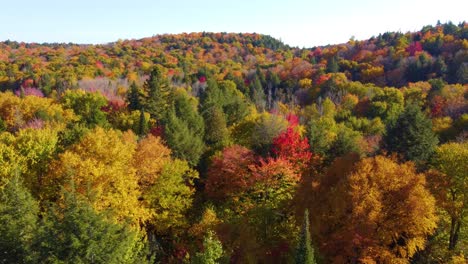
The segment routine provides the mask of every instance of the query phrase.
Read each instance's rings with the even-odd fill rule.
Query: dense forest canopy
[[[103,45],[43,44],[0,41],[0,263],[466,263],[468,255],[467,205],[468,201],[468,23],[448,23],[424,27],[418,32],[387,32],[366,40],[350,39],[347,43],[311,48],[291,47],[267,35],[208,32],[157,36],[136,40],[121,40]]]

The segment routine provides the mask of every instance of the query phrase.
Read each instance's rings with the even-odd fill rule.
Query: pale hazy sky
[[[168,0],[164,1],[136,0],[127,1],[113,0],[82,0],[78,1],[66,0],[1,0],[0,31],[0,42],[6,39],[29,42],[54,42],[103,43],[115,41],[119,39],[140,38],[166,33],[199,32],[253,32],[271,35],[292,46],[307,47],[346,42],[352,35],[357,39],[363,39],[389,31],[399,31],[403,32],[419,30],[425,25],[435,25],[438,20],[443,22],[451,21],[456,24],[463,21],[468,21],[468,0],[389,0],[385,1],[359,0],[241,0],[222,1],[218,0]]]

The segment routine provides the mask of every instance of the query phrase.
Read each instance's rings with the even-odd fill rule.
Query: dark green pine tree
[[[147,248],[140,233],[123,223],[119,224],[107,220],[106,214],[96,212],[87,201],[82,200],[72,192],[64,192],[64,201],[54,205],[45,217],[42,229],[35,244],[38,255],[38,263],[149,263],[147,256]]]
[[[148,125],[148,120],[146,120],[145,115],[144,108],[140,109],[140,115],[138,127],[138,131],[137,132],[139,136],[143,136],[147,134],[149,130]]]
[[[388,129],[383,142],[386,149],[391,152],[395,152],[401,155],[406,160],[412,160],[419,164],[427,162],[432,155],[438,143],[438,139],[432,128],[432,121],[421,111],[420,107],[414,104],[411,104],[406,106],[404,111],[399,116],[394,126],[389,128]]]
[[[337,73],[339,70],[339,65],[336,57],[334,56],[329,59],[327,63],[327,73]]]
[[[195,134],[195,131],[190,129],[187,123],[183,120],[177,117],[174,110],[170,110],[167,114],[164,120],[164,134],[166,141],[168,145],[172,151],[174,156],[178,158],[186,160],[192,166],[196,166],[198,163],[203,152],[205,147],[202,139],[200,135]]]
[[[170,108],[172,104],[172,88],[171,88],[168,80],[164,77],[160,68],[156,66],[151,73],[149,79],[145,82],[144,87],[147,94],[146,100],[144,104],[146,111],[150,113],[151,117],[156,119],[158,121],[162,120]]]
[[[311,243],[311,238],[309,230],[309,214],[307,209],[306,209],[304,214],[304,218],[298,246],[296,250],[295,261],[296,264],[314,264],[316,263],[314,255],[314,251],[312,246]]]
[[[142,106],[141,102],[142,94],[141,90],[138,87],[135,82],[132,82],[129,89],[127,93],[127,101],[129,110],[139,110]]]
[[[205,129],[206,127],[205,134],[205,140],[206,144],[211,146],[215,148],[221,148],[226,145],[229,139],[229,132],[227,128],[226,120],[225,116],[223,112],[219,107],[214,106],[204,111]]]
[[[0,192],[0,263],[34,263],[35,261],[31,250],[31,246],[37,231],[38,210],[38,205],[26,188],[24,188],[18,178],[15,177],[10,179]]]

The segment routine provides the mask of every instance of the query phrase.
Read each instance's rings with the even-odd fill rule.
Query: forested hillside
[[[102,45],[20,43],[13,41],[0,42],[0,263],[466,263],[468,255],[468,23],[448,23],[425,27],[417,32],[389,32],[361,41],[350,39],[347,43],[302,49],[289,46],[269,36],[259,34],[201,33],[162,35],[136,40],[124,40]]]

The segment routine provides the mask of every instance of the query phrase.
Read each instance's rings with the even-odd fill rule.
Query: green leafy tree
[[[295,263],[300,264],[313,264],[315,263],[314,252],[313,248],[311,244],[311,238],[309,228],[309,214],[308,209],[306,209],[304,215],[303,225],[301,230],[299,243],[296,251],[295,262]]]
[[[404,97],[403,93],[399,90],[395,88],[391,88],[385,87],[386,88],[376,90],[376,95],[372,98],[369,111],[368,116],[372,118],[376,117],[380,117],[384,123],[390,125],[388,126],[393,126],[399,116],[404,109]]]
[[[5,132],[0,138],[0,164],[4,170],[0,170],[1,175],[8,178],[12,175],[12,172],[17,172],[23,175],[23,185],[30,190],[35,197],[42,189],[44,173],[46,173],[49,162],[53,160],[58,146],[58,142],[57,131],[47,128],[42,129],[21,129],[15,136]]]
[[[439,173],[435,173],[429,178],[435,194],[441,207],[447,212],[448,217],[442,217],[442,223],[449,228],[443,232],[448,233],[448,250],[454,250],[461,239],[467,238],[467,234],[463,234],[463,229],[466,228],[466,221],[468,209],[468,162],[468,142],[462,143],[449,143],[442,145],[436,149],[433,161],[433,166]]]
[[[64,107],[70,109],[72,109],[79,118],[79,121],[84,124],[89,128],[93,128],[97,126],[105,127],[109,125],[107,120],[106,115],[101,109],[102,107],[107,105],[107,101],[105,97],[98,92],[94,93],[86,92],[82,90],[67,90],[61,100]]]
[[[389,128],[384,138],[384,145],[388,151],[401,154],[404,159],[422,163],[427,162],[433,153],[438,142],[438,138],[432,129],[432,122],[420,109],[417,105],[409,104],[398,118],[395,125]]]
[[[23,187],[18,177],[13,177],[1,188],[0,193],[0,263],[27,263],[35,261],[31,246],[37,231],[37,224],[39,208],[37,203],[27,189]]]
[[[233,81],[224,81],[219,84],[220,88],[223,94],[224,100],[223,111],[226,116],[227,125],[229,126],[239,122],[248,115],[250,111],[249,108],[249,104],[247,100],[243,94],[237,89],[236,85]]]
[[[185,215],[192,204],[194,191],[193,184],[194,179],[198,178],[198,173],[190,168],[186,161],[176,159],[163,165],[161,173],[156,179],[154,184],[145,195],[145,200],[147,200],[152,213],[149,222],[159,235],[165,235],[176,234],[183,230],[187,225],[187,220]]]
[[[177,89],[174,93],[174,103],[175,115],[186,123],[189,128],[196,136],[200,137],[204,137],[204,130],[205,130],[203,117],[199,114],[198,109],[198,102],[197,98],[189,95],[185,89]]]
[[[220,259],[223,255],[223,250],[221,242],[217,239],[215,234],[213,231],[209,230],[204,238],[203,245],[203,252],[197,252],[191,262],[194,264],[218,264]]]
[[[361,153],[361,150],[359,144],[362,139],[362,134],[357,131],[351,129],[342,124],[337,125],[338,130],[336,138],[332,144],[330,149],[331,159],[333,159],[336,157],[342,156],[351,152],[359,154]]]
[[[207,82],[206,87],[201,96],[202,112],[204,112],[214,106],[222,107],[224,104],[224,97],[222,92],[218,85],[217,81],[216,80],[212,78],[208,78]]]
[[[338,127],[334,119],[329,117],[321,117],[321,118],[310,121],[307,128],[307,134],[310,144],[311,150],[316,153],[324,157],[330,156],[330,150],[337,136],[338,131]]]

